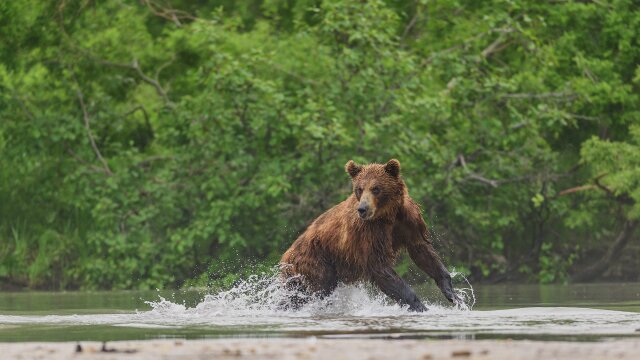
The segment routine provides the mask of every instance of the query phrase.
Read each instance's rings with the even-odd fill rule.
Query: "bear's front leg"
[[[452,284],[452,280],[450,274],[438,256],[430,243],[422,239],[408,244],[407,246],[409,254],[413,261],[424,271],[431,277],[433,278],[443,294],[449,301],[456,305],[464,303],[454,292]]]
[[[411,311],[422,312],[427,310],[415,293],[403,279],[396,273],[394,269],[389,267],[390,268],[376,269],[372,271],[372,281],[379,287],[382,292],[402,305],[408,305]]]
[[[399,249],[405,246],[411,258],[419,268],[433,278],[445,297],[451,302],[457,305],[464,303],[455,293],[452,284],[451,277],[432,245],[428,237],[428,233],[426,224],[423,220],[419,206],[408,197],[404,208],[399,212],[397,221],[393,228],[394,248]]]

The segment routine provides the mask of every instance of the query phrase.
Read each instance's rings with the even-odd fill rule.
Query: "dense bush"
[[[636,279],[640,256],[636,227],[640,212],[640,7],[635,1],[407,1],[264,0],[158,1],[20,0],[0,3],[0,180],[0,285],[7,287],[60,288],[156,288],[229,281],[244,273],[275,264],[280,254],[310,220],[346,196],[351,188],[342,167],[346,161],[381,162],[398,157],[412,196],[422,204],[445,262],[481,280],[523,279],[545,282],[607,278]]]

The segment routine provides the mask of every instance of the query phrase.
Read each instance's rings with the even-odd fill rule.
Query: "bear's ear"
[[[399,161],[395,159],[390,159],[385,165],[385,171],[392,176],[397,178],[399,176],[400,172],[400,165]]]
[[[354,178],[359,174],[362,169],[362,166],[358,165],[354,162],[354,161],[350,160],[346,163],[345,168],[346,172],[353,178]]]

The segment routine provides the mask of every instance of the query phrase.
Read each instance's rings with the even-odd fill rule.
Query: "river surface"
[[[151,291],[146,292],[124,291],[92,292],[0,292],[0,342],[15,341],[66,341],[89,340],[106,341],[163,338],[276,337],[375,338],[531,339],[539,340],[597,341],[616,337],[640,337],[640,283],[557,285],[496,285],[474,286],[472,295],[470,287],[457,289],[465,298],[466,306],[456,308],[444,303],[442,295],[432,286],[417,286],[416,290],[429,308],[428,312],[417,314],[389,302],[386,298],[367,286],[342,286],[328,299],[313,301],[298,311],[284,311],[275,306],[281,295],[270,279],[255,277],[228,290],[220,292],[191,291]]]

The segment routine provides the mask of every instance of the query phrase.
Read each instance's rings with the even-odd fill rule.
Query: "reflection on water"
[[[399,338],[443,337],[464,338],[550,338],[576,340],[589,340],[612,336],[638,336],[640,327],[640,284],[534,285],[511,285],[475,286],[476,304],[471,311],[452,308],[440,302],[442,297],[434,286],[419,287],[418,291],[429,304],[429,312],[421,314],[409,313],[366,286],[341,287],[329,298],[312,302],[297,312],[280,311],[274,305],[282,295],[266,276],[242,283],[228,291],[209,294],[196,291],[166,292],[147,292],[9,293],[0,294],[0,341],[145,339],[163,337],[195,338],[229,336],[304,336],[351,337],[358,336]]]

